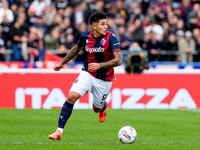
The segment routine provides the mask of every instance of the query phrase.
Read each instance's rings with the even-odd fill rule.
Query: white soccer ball
[[[129,126],[126,126],[122,127],[119,131],[118,136],[119,140],[123,143],[129,144],[133,143],[136,139],[137,137],[137,133],[135,129],[133,127]]]

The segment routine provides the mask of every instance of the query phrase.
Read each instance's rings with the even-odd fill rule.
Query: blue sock
[[[71,115],[73,108],[74,104],[71,104],[66,101],[65,102],[62,107],[59,118],[58,122],[58,126],[59,128],[63,128],[64,129],[66,123]]]
[[[107,102],[104,102],[104,104],[103,109],[99,112],[103,112],[107,107]]]

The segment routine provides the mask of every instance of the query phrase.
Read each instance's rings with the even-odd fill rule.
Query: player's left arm
[[[120,66],[122,61],[121,60],[121,51],[115,51],[117,52],[113,52],[114,57],[115,58],[107,62],[104,62],[100,63],[100,68],[110,68],[118,66]]]
[[[110,68],[118,66],[120,66],[122,61],[121,58],[121,51],[115,51],[117,52],[113,52],[114,57],[115,58],[111,60],[106,62],[96,63],[92,63],[88,64],[88,69],[92,71],[97,70],[101,68]]]

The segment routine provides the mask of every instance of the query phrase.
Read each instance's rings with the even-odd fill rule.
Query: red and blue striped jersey
[[[95,71],[92,71],[88,70],[88,63],[92,63],[96,62],[97,63],[106,62],[112,60],[114,57],[113,52],[120,51],[120,44],[118,40],[116,39],[115,35],[111,32],[106,32],[108,33],[104,36],[97,38],[93,37],[92,32],[92,31],[88,32],[83,32],[80,36],[78,43],[77,42],[78,47],[84,47],[84,49],[82,50],[86,51],[87,56],[84,62],[84,65],[83,70],[87,71],[88,72],[93,76],[100,79],[107,81],[113,81],[114,77],[114,68],[110,68],[106,69],[107,68],[101,68]]]

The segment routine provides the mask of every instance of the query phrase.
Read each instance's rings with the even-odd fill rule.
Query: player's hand
[[[60,71],[60,69],[65,65],[63,65],[59,63],[57,64],[52,68],[56,71]]]
[[[100,67],[100,63],[90,63],[88,64],[88,68],[90,71],[94,71],[100,69],[101,65]]]

